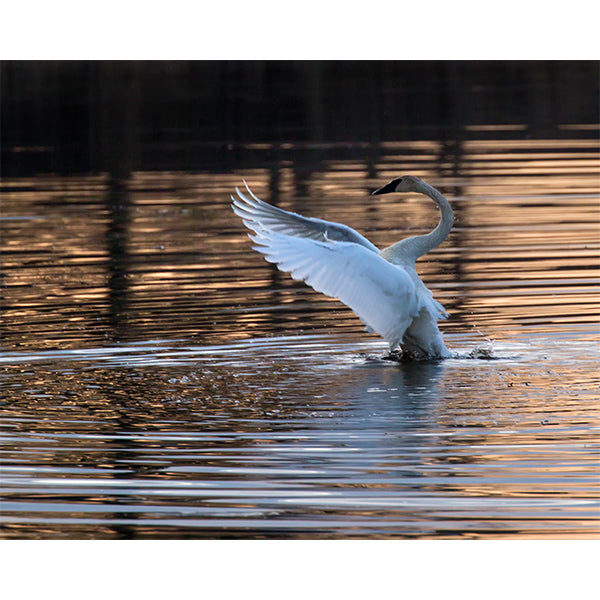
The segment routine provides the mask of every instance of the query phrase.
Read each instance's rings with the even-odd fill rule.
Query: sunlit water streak
[[[114,200],[103,176],[3,181],[2,238],[3,309],[2,320],[2,535],[9,538],[264,537],[597,537],[599,529],[598,474],[600,414],[598,360],[598,160],[593,140],[505,142],[467,142],[459,175],[440,177],[433,166],[440,145],[432,142],[384,145],[376,181],[368,180],[361,162],[326,160],[299,186],[293,162],[279,166],[277,188],[268,188],[271,170],[256,168],[229,174],[188,173],[134,174],[128,194]],[[364,203],[369,191],[382,181],[410,170],[446,190],[457,214],[457,227],[445,244],[417,266],[424,279],[453,317],[442,325],[455,359],[411,364],[383,360],[386,344],[366,332],[349,310],[280,274],[251,251],[245,233],[228,208],[228,195],[243,177],[266,199],[305,214],[342,221],[360,230],[380,246],[428,229],[437,217],[433,208],[417,196]],[[492,361],[469,358],[475,348],[491,351]]]

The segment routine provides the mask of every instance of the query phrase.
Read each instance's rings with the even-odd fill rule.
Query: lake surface
[[[106,175],[6,178],[2,182],[2,351],[0,355],[2,404],[2,538],[599,538],[600,529],[599,475],[600,389],[599,357],[600,195],[598,140],[575,136],[558,140],[471,139],[450,155],[442,142],[426,141],[364,145],[248,145],[233,150],[246,156],[248,167],[194,172],[134,172],[127,184],[111,183]],[[455,359],[400,364],[384,359],[386,343],[367,332],[349,309],[282,274],[251,249],[244,227],[229,207],[230,195],[244,178],[260,198],[303,214],[342,222],[359,230],[380,247],[432,229],[439,216],[432,202],[416,194],[369,197],[371,190],[402,173],[419,175],[445,193],[455,210],[456,226],[444,244],[417,263],[417,271],[452,317],[440,325]]]

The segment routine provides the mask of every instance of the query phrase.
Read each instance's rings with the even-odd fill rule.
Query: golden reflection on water
[[[376,156],[326,159],[323,148],[278,148],[279,159],[229,173],[135,172],[126,187],[111,185],[104,176],[28,178],[2,181],[2,343],[3,423],[8,443],[4,450],[4,537],[211,537],[225,534],[230,537],[596,537],[598,532],[596,432],[600,426],[597,373],[600,188],[597,140],[465,141],[449,155],[441,142],[385,143]],[[431,229],[437,221],[435,206],[417,195],[371,199],[370,192],[387,179],[409,172],[423,177],[448,195],[456,214],[456,226],[445,243],[417,264],[423,279],[452,316],[442,324],[450,348],[464,348],[465,341],[492,344],[498,360],[396,365],[380,359],[386,344],[366,332],[350,310],[282,274],[253,251],[244,229],[229,207],[229,194],[246,179],[257,195],[284,208],[353,226],[380,247]]]
[[[127,190],[111,191],[102,176],[63,178],[42,177],[4,182],[2,237],[4,286],[3,341],[5,347],[74,347],[119,339],[136,340],[198,335],[208,343],[296,329],[333,328],[364,335],[360,322],[346,308],[289,280],[253,253],[242,226],[229,210],[229,195],[244,177],[258,195],[287,209],[342,222],[362,231],[380,247],[431,229],[437,218],[434,206],[416,195],[374,201],[367,194],[382,181],[409,170],[439,186],[449,197],[457,214],[456,226],[445,244],[418,263],[422,277],[453,316],[443,325],[450,334],[475,327],[495,337],[514,334],[530,323],[597,323],[598,305],[599,165],[596,140],[497,140],[464,142],[450,165],[439,159],[444,147],[438,142],[383,143],[379,159],[368,174],[366,164],[354,159],[324,161],[301,182],[291,161],[283,161],[273,170],[255,168],[228,174],[196,173],[134,173]]]

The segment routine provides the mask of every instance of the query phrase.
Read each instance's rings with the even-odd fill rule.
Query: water
[[[600,414],[598,361],[599,193],[597,140],[577,138],[556,140],[475,140],[464,142],[458,164],[445,156],[442,143],[429,141],[381,144],[375,162],[359,159],[369,148],[320,147],[317,161],[305,158],[315,149],[291,145],[275,163],[269,144],[244,147],[252,166],[225,172],[135,172],[127,186],[111,184],[104,175],[46,176],[3,180],[2,227],[2,534],[3,538],[588,538],[599,534],[598,467]],[[245,178],[260,197],[306,215],[341,221],[361,231],[380,247],[431,229],[438,216],[431,202],[417,195],[366,197],[383,182],[404,173],[415,173],[443,190],[453,205],[458,222],[445,244],[418,263],[418,272],[452,317],[442,325],[448,345],[458,356],[446,361],[399,364],[382,359],[386,348],[348,309],[280,273],[251,250],[243,228],[228,206],[229,193]],[[480,360],[468,355],[483,349]]]

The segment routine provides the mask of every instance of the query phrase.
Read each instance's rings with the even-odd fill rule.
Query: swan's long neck
[[[441,214],[440,220],[436,228],[428,234],[414,237],[403,240],[404,246],[404,251],[414,256],[414,260],[427,253],[441,244],[446,238],[452,229],[454,218],[452,209],[446,198],[437,189],[422,181],[420,181],[416,190],[417,191],[426,195],[434,201],[440,210]]]

